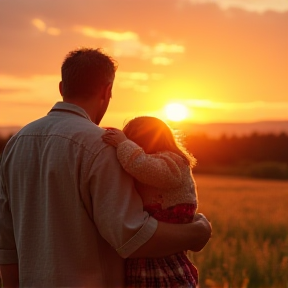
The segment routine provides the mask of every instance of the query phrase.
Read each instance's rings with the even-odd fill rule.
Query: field
[[[190,254],[199,270],[200,278],[200,287],[227,288],[288,288],[288,181],[261,180],[216,176],[207,176],[199,174],[194,175],[198,187],[199,207],[198,212],[204,213],[211,222],[213,227],[213,236],[207,245],[200,253]]]
[[[213,227],[213,236],[205,248],[199,253],[190,254],[199,271],[200,277],[200,288],[288,288],[288,181],[256,180],[251,179],[195,174],[194,176],[198,187],[199,205],[199,212],[204,213],[211,222]]]

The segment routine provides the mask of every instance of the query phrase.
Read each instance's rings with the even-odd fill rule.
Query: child
[[[117,156],[120,163],[125,170],[134,177],[136,188],[142,198],[145,210],[151,215],[158,220],[173,223],[188,223],[192,221],[197,208],[197,197],[195,185],[191,170],[196,161],[176,140],[171,130],[164,122],[157,118],[146,116],[142,116],[133,119],[124,127],[123,131],[111,128],[106,131],[102,137],[105,142],[117,148]],[[189,260],[185,251],[180,253],[162,258],[128,258],[126,261],[126,287],[196,287],[198,280],[198,275],[196,267]]]

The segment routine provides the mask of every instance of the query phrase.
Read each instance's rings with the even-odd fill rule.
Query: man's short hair
[[[107,55],[99,48],[96,49],[92,48],[82,47],[72,51],[70,51],[64,59],[61,69],[62,79],[62,96],[67,98],[84,97],[88,97],[93,95],[99,91],[103,86],[113,82],[117,68],[117,62],[111,57]]]

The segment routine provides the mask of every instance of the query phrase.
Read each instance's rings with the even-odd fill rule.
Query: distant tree
[[[9,140],[12,136],[12,135],[7,136],[9,137],[4,137],[0,136],[0,158],[6,145]]]
[[[203,164],[217,164],[228,165],[235,164],[246,161],[259,162],[264,161],[288,163],[288,134],[282,133],[277,135],[273,134],[260,134],[254,133],[248,136],[234,136],[228,137],[224,135],[216,139],[208,137],[204,135],[186,135],[185,140],[187,149],[194,155],[197,160]]]

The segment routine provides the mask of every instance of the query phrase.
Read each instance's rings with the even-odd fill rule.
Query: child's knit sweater
[[[168,151],[161,152],[154,154],[147,154],[135,143],[129,140],[126,140],[118,145],[117,150],[117,156],[123,168],[136,179],[135,183],[137,190],[143,199],[144,207],[148,212],[158,220],[176,223],[184,223],[191,222],[197,207],[197,198],[196,189],[190,166],[186,164],[182,157],[172,152]]]

